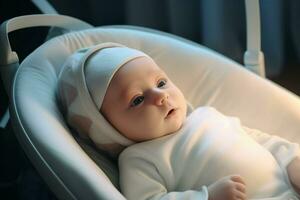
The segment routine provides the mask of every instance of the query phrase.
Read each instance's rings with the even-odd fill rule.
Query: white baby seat
[[[200,45],[176,36],[149,29],[125,26],[108,26],[73,32],[51,39],[42,45],[28,56],[21,64],[15,76],[11,91],[11,112],[13,125],[18,138],[29,157],[47,183],[60,199],[125,199],[118,190],[118,172],[116,162],[107,158],[104,154],[96,150],[89,141],[81,140],[74,133],[74,138],[65,122],[56,100],[56,89],[58,75],[67,57],[80,48],[104,42],[116,42],[143,51],[151,56],[167,73],[183,92],[188,100],[194,107],[206,105],[213,106],[225,114],[239,117],[244,125],[262,130],[269,133],[278,135],[296,142],[300,143],[300,101],[298,97],[277,85],[246,70],[239,64],[211,50]]]

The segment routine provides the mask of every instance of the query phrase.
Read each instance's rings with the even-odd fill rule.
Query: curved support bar
[[[246,10],[247,38],[247,50],[260,50],[261,48],[261,40],[260,15],[259,4],[259,0],[245,0]]]
[[[62,28],[70,30],[79,30],[86,29],[94,27],[93,26],[85,22],[75,18],[67,16],[62,15],[50,14],[40,14],[36,15],[31,15],[16,17],[6,21],[1,24],[0,29],[0,47],[1,45],[0,54],[0,66],[6,65],[11,63],[18,62],[18,58],[16,53],[11,51],[11,47],[9,42],[8,33],[21,29],[25,28],[41,26],[53,26]]]
[[[264,58],[263,54],[261,51],[261,34],[260,13],[259,0],[245,0],[246,11],[247,37],[247,50],[245,53],[244,57],[244,61],[245,67],[263,77],[265,77]]]
[[[8,33],[25,28],[35,27],[42,26],[50,26],[59,27],[68,30],[73,31],[86,29],[93,28],[93,26],[85,22],[75,18],[67,16],[62,15],[50,14],[38,14],[36,15],[31,15],[16,17],[8,20],[2,23],[0,27],[0,71],[5,87],[6,91],[9,92],[10,84],[15,73],[18,68],[19,62],[18,56],[16,52],[12,51],[9,40]]]
[[[251,71],[261,76],[261,77],[265,77],[265,73],[264,58],[264,54],[260,51],[247,50],[244,55],[244,63],[246,68]]]
[[[50,3],[46,0],[31,0],[34,4],[37,8],[38,7],[41,12],[45,14],[58,14],[58,13]]]

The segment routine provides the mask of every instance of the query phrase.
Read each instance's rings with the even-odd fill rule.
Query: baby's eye
[[[160,88],[166,85],[167,81],[168,80],[163,79],[159,80],[159,81],[157,85],[158,88]]]
[[[144,100],[144,96],[139,96],[135,98],[134,98],[130,106],[133,107],[137,106],[143,102]]]

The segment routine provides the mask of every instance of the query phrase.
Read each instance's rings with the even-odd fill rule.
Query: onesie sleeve
[[[155,165],[146,159],[142,157],[133,157],[124,154],[119,158],[120,180],[120,184],[122,192],[128,200],[145,200],[143,199],[152,200],[188,200],[192,199],[203,200],[208,200],[208,191],[206,186],[204,186],[198,191],[194,190],[178,191],[169,191],[166,183],[163,177],[159,172]]]
[[[293,143],[285,139],[275,135],[270,135],[261,131],[255,129],[251,129],[247,127],[243,127],[243,128],[248,134],[251,137],[257,142],[268,150],[275,158],[280,165],[281,167],[285,169],[290,162],[296,157],[299,156],[300,158],[300,153],[299,144],[295,143]]]
[[[288,176],[287,167],[289,163],[297,157],[300,157],[300,155],[299,144],[290,142],[287,140],[283,138],[274,135],[270,135],[262,132],[258,130],[252,129],[245,127],[242,128],[248,133],[249,137],[250,136],[269,151],[272,154],[279,164],[283,171],[287,180],[292,188],[294,188],[293,187]]]

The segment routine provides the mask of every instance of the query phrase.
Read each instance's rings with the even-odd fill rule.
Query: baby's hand
[[[209,196],[209,200],[246,200],[246,192],[245,183],[242,177],[238,175],[231,175],[218,180],[209,186],[208,187]]]
[[[290,181],[292,184],[294,188],[297,192],[298,193],[300,194],[300,172],[299,174],[300,168],[300,157],[296,157],[295,159],[291,161],[287,167],[287,170]]]

